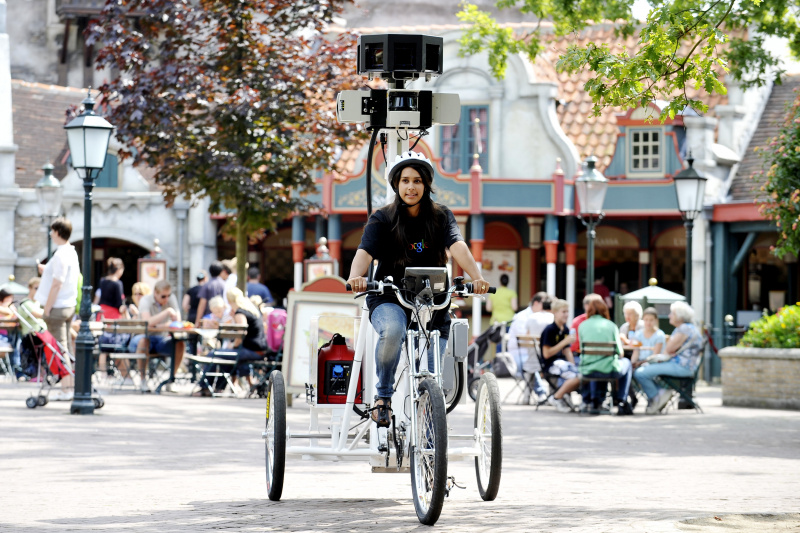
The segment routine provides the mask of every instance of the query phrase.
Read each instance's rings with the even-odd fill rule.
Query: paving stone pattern
[[[0,382],[0,532],[77,531],[375,531],[432,531],[418,523],[411,500],[410,477],[406,474],[370,474],[367,464],[289,461],[283,500],[275,504],[266,498],[262,433],[264,400],[210,399],[171,395],[106,394],[106,406],[93,417],[70,416],[68,403],[51,403],[43,408],[27,409],[23,403],[33,386]],[[443,532],[522,531],[570,532],[575,531],[687,531],[681,520],[746,513],[784,513],[781,521],[761,520],[758,530],[769,531],[772,524],[796,531],[800,507],[800,412],[721,407],[719,388],[707,388],[699,393],[706,415],[683,411],[665,416],[593,417],[557,414],[552,407],[504,406],[505,458],[500,494],[495,502],[482,502],[478,495],[472,462],[451,463],[450,473],[467,488],[453,491],[434,530]],[[301,429],[308,422],[306,404],[298,400],[288,414],[290,428]],[[474,405],[470,402],[450,415],[457,430],[470,427]],[[702,521],[693,523],[691,531],[706,531]]]

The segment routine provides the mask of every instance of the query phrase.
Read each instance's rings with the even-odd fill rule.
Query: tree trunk
[[[246,293],[246,267],[248,251],[248,236],[245,227],[244,221],[240,219],[236,224],[236,249],[237,265],[236,269],[237,279],[237,287],[244,293]]]

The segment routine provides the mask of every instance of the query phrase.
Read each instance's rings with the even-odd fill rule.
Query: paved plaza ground
[[[2,382],[0,388],[0,531],[270,531],[430,531],[415,519],[408,474],[370,474],[367,464],[289,461],[283,500],[276,503],[266,499],[263,446],[264,400],[191,398],[181,394],[143,395],[126,392],[106,395],[106,406],[93,417],[69,416],[69,403],[54,403],[32,410],[23,405],[33,385]],[[466,486],[449,497],[435,531],[653,532],[686,531],[800,531],[800,412],[722,408],[719,388],[700,388],[699,396],[705,415],[682,411],[664,416],[586,416],[557,414],[552,407],[503,406],[505,460],[499,497],[493,502],[480,501],[472,462],[451,463],[450,473]],[[309,410],[301,400],[288,412],[289,428],[303,429]],[[470,426],[474,405],[471,401],[451,414],[454,426]]]

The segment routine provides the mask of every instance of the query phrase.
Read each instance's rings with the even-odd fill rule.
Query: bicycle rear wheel
[[[447,427],[445,405],[442,391],[433,379],[427,378],[420,383],[418,402],[412,416],[416,416],[416,447],[411,451],[410,464],[413,499],[419,521],[426,525],[434,525],[440,516],[445,496],[447,476]]]
[[[269,500],[280,501],[283,487],[285,466],[286,427],[286,397],[284,379],[281,371],[275,370],[270,374],[267,389],[265,454],[266,470],[266,482]]]

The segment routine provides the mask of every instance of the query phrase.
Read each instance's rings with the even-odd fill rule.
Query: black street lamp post
[[[703,209],[704,193],[707,178],[698,173],[693,167],[694,160],[690,152],[688,160],[689,167],[683,170],[674,177],[678,205],[686,230],[686,256],[685,273],[686,301],[691,306],[692,279],[692,242],[693,222]]]
[[[104,165],[110,137],[114,127],[103,118],[95,114],[94,109],[95,102],[89,93],[82,103],[84,107],[83,113],[69,122],[66,127],[72,166],[83,180],[85,194],[84,199],[83,273],[82,297],[80,307],[81,324],[76,343],[75,395],[69,411],[73,414],[94,414],[94,405],[91,395],[92,356],[95,340],[89,326],[91,315],[91,268],[92,264],[91,227],[92,191],[94,182]]]
[[[595,228],[606,215],[602,210],[609,181],[595,168],[597,157],[592,156],[586,159],[586,168],[575,182],[575,187],[580,209],[577,216],[587,228],[587,259],[586,282],[586,294],[590,294],[593,290],[594,280],[594,247],[596,235]]]
[[[53,221],[60,214],[62,194],[63,192],[61,184],[53,175],[54,166],[48,162],[41,168],[44,172],[44,177],[36,183],[35,188],[42,215],[42,220],[48,230]],[[47,258],[49,259],[52,253],[52,242],[48,231],[47,250]]]

